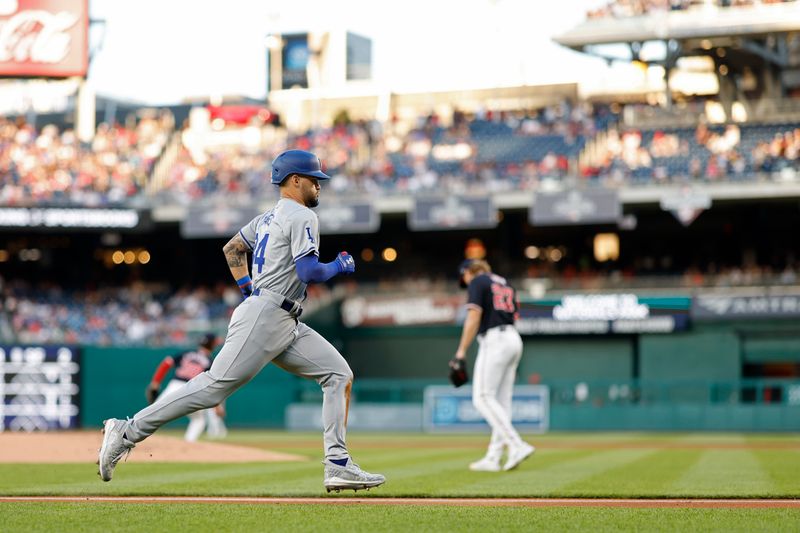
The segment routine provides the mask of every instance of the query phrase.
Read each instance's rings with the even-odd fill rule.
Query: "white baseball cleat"
[[[498,459],[494,459],[487,457],[485,457],[477,461],[473,462],[469,465],[469,469],[472,471],[493,472],[497,472],[501,471],[500,460]]]
[[[99,474],[104,482],[111,481],[115,467],[124,454],[126,457],[136,445],[124,437],[124,432],[126,425],[125,421],[112,418],[104,421],[104,427],[102,431],[104,435],[98,458]]]
[[[509,449],[507,460],[502,470],[508,471],[515,468],[523,461],[535,452],[535,448],[527,443],[523,442],[521,445]]]
[[[325,460],[324,481],[324,486],[328,492],[333,490],[337,492],[343,489],[351,489],[355,491],[364,489],[368,490],[371,488],[379,486],[385,482],[385,477],[380,474],[372,474],[364,471],[350,458],[339,460]]]

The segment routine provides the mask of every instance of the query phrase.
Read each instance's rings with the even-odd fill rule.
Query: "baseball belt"
[[[297,302],[291,299],[284,297],[280,305],[282,309],[288,312],[295,317],[300,317],[303,311],[302,306]],[[255,296],[259,296],[260,294],[268,292],[268,291],[257,288],[254,289],[252,294]]]

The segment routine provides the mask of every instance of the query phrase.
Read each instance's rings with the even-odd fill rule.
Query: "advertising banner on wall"
[[[532,207],[529,211],[529,222],[535,226],[617,223],[622,214],[620,202],[616,191],[607,189],[587,189],[535,195]]]
[[[454,324],[464,303],[464,295],[423,295],[407,297],[354,297],[346,299],[341,306],[343,324],[347,327],[392,326],[430,325],[439,324]]]
[[[691,310],[692,318],[697,320],[738,319],[759,319],[792,318],[800,317],[800,294],[793,294],[771,295],[760,294],[761,295],[700,295],[693,298]]]
[[[185,238],[229,238],[262,212],[255,206],[239,206],[232,208],[221,203],[213,203],[204,205],[190,205],[187,210],[185,218],[181,221],[181,236]]]
[[[464,386],[457,389],[450,386],[430,386],[425,388],[423,410],[423,422],[425,430],[431,432],[441,431],[458,432],[486,432],[490,429],[484,418],[472,404],[472,391],[470,386]],[[547,431],[549,426],[549,387],[541,385],[519,385],[514,387],[512,402],[512,424],[521,432],[533,432],[542,433]]]
[[[419,197],[415,199],[413,207],[408,216],[409,228],[414,231],[433,230],[494,228],[498,225],[497,211],[490,197],[465,197],[449,196],[445,197]]]
[[[302,88],[308,88],[308,77],[307,70],[310,54],[307,32],[298,34],[283,35],[283,46],[281,58],[282,62],[282,89],[290,89],[295,87]]]
[[[633,294],[599,294],[595,295],[570,295],[558,300],[535,300],[522,302],[516,328],[524,335],[614,334],[669,333],[687,329],[689,325],[690,298],[686,297],[667,298],[663,297],[644,297],[640,298]]]
[[[88,29],[89,17],[87,0],[7,0],[0,3],[0,77],[58,77],[85,76],[88,68]]]
[[[337,200],[335,204],[320,205],[315,211],[319,218],[321,234],[373,233],[378,231],[380,220],[377,212],[371,202],[350,202]]]
[[[126,208],[93,208],[71,207],[0,207],[0,228],[54,229],[59,228],[81,230],[100,230],[111,229],[121,231],[134,231],[148,229],[152,223],[148,211]]]
[[[34,346],[0,345],[0,431],[40,431],[66,429],[74,429],[79,426],[80,358],[77,348],[64,346]]]

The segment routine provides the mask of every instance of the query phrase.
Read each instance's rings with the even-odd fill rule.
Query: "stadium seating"
[[[67,289],[59,285],[34,285],[18,280],[12,280],[5,284],[0,293],[0,340],[28,343],[69,343],[100,345],[173,345],[187,343],[196,333],[211,330],[224,330],[234,309],[241,301],[241,296],[235,286],[221,283],[213,287],[176,288],[168,284],[113,286],[97,289]],[[324,286],[309,286],[309,292],[314,299],[323,301],[330,291]]]
[[[611,17],[616,18],[625,18],[669,11],[686,10],[711,5],[719,7],[741,7],[772,3],[791,2],[796,0],[613,0],[604,5],[587,12],[587,19],[598,19]]]
[[[169,135],[172,122],[167,116],[140,120],[133,128],[101,124],[90,144],[80,143],[74,131],[67,129],[60,131],[52,124],[37,130],[25,123],[0,118],[0,205],[69,204],[96,206],[122,203],[140,193],[146,185],[153,164],[160,155]]]
[[[619,182],[625,181],[633,184],[672,180],[702,180],[706,181],[778,178],[782,172],[800,173],[800,123],[787,124],[753,125],[748,124],[706,127],[639,130],[611,130],[603,145],[602,155],[582,167],[583,175]]]
[[[577,174],[614,186],[693,180],[717,181],[726,180],[778,179],[794,176],[800,169],[800,124],[739,124],[633,129],[617,126],[618,108],[613,113],[608,105],[566,104],[549,108],[511,112],[482,111],[469,119],[459,112],[448,127],[435,115],[419,117],[413,128],[404,130],[394,123],[357,122],[295,134],[286,131],[266,146],[216,145],[198,147],[181,144],[155,180],[153,171],[173,133],[167,116],[141,120],[132,128],[101,124],[91,145],[80,144],[73,131],[47,126],[37,130],[23,123],[0,120],[0,205],[73,204],[92,206],[122,204],[135,199],[152,204],[184,204],[217,196],[246,199],[275,197],[274,188],[269,185],[270,160],[286,147],[296,147],[317,152],[331,175],[330,194],[410,195],[427,191],[452,192],[487,192],[536,188],[542,178],[560,179]]]

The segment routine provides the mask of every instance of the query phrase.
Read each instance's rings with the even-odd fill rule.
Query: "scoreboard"
[[[77,428],[79,424],[80,354],[78,348],[65,346],[0,345],[0,431],[41,431]]]

